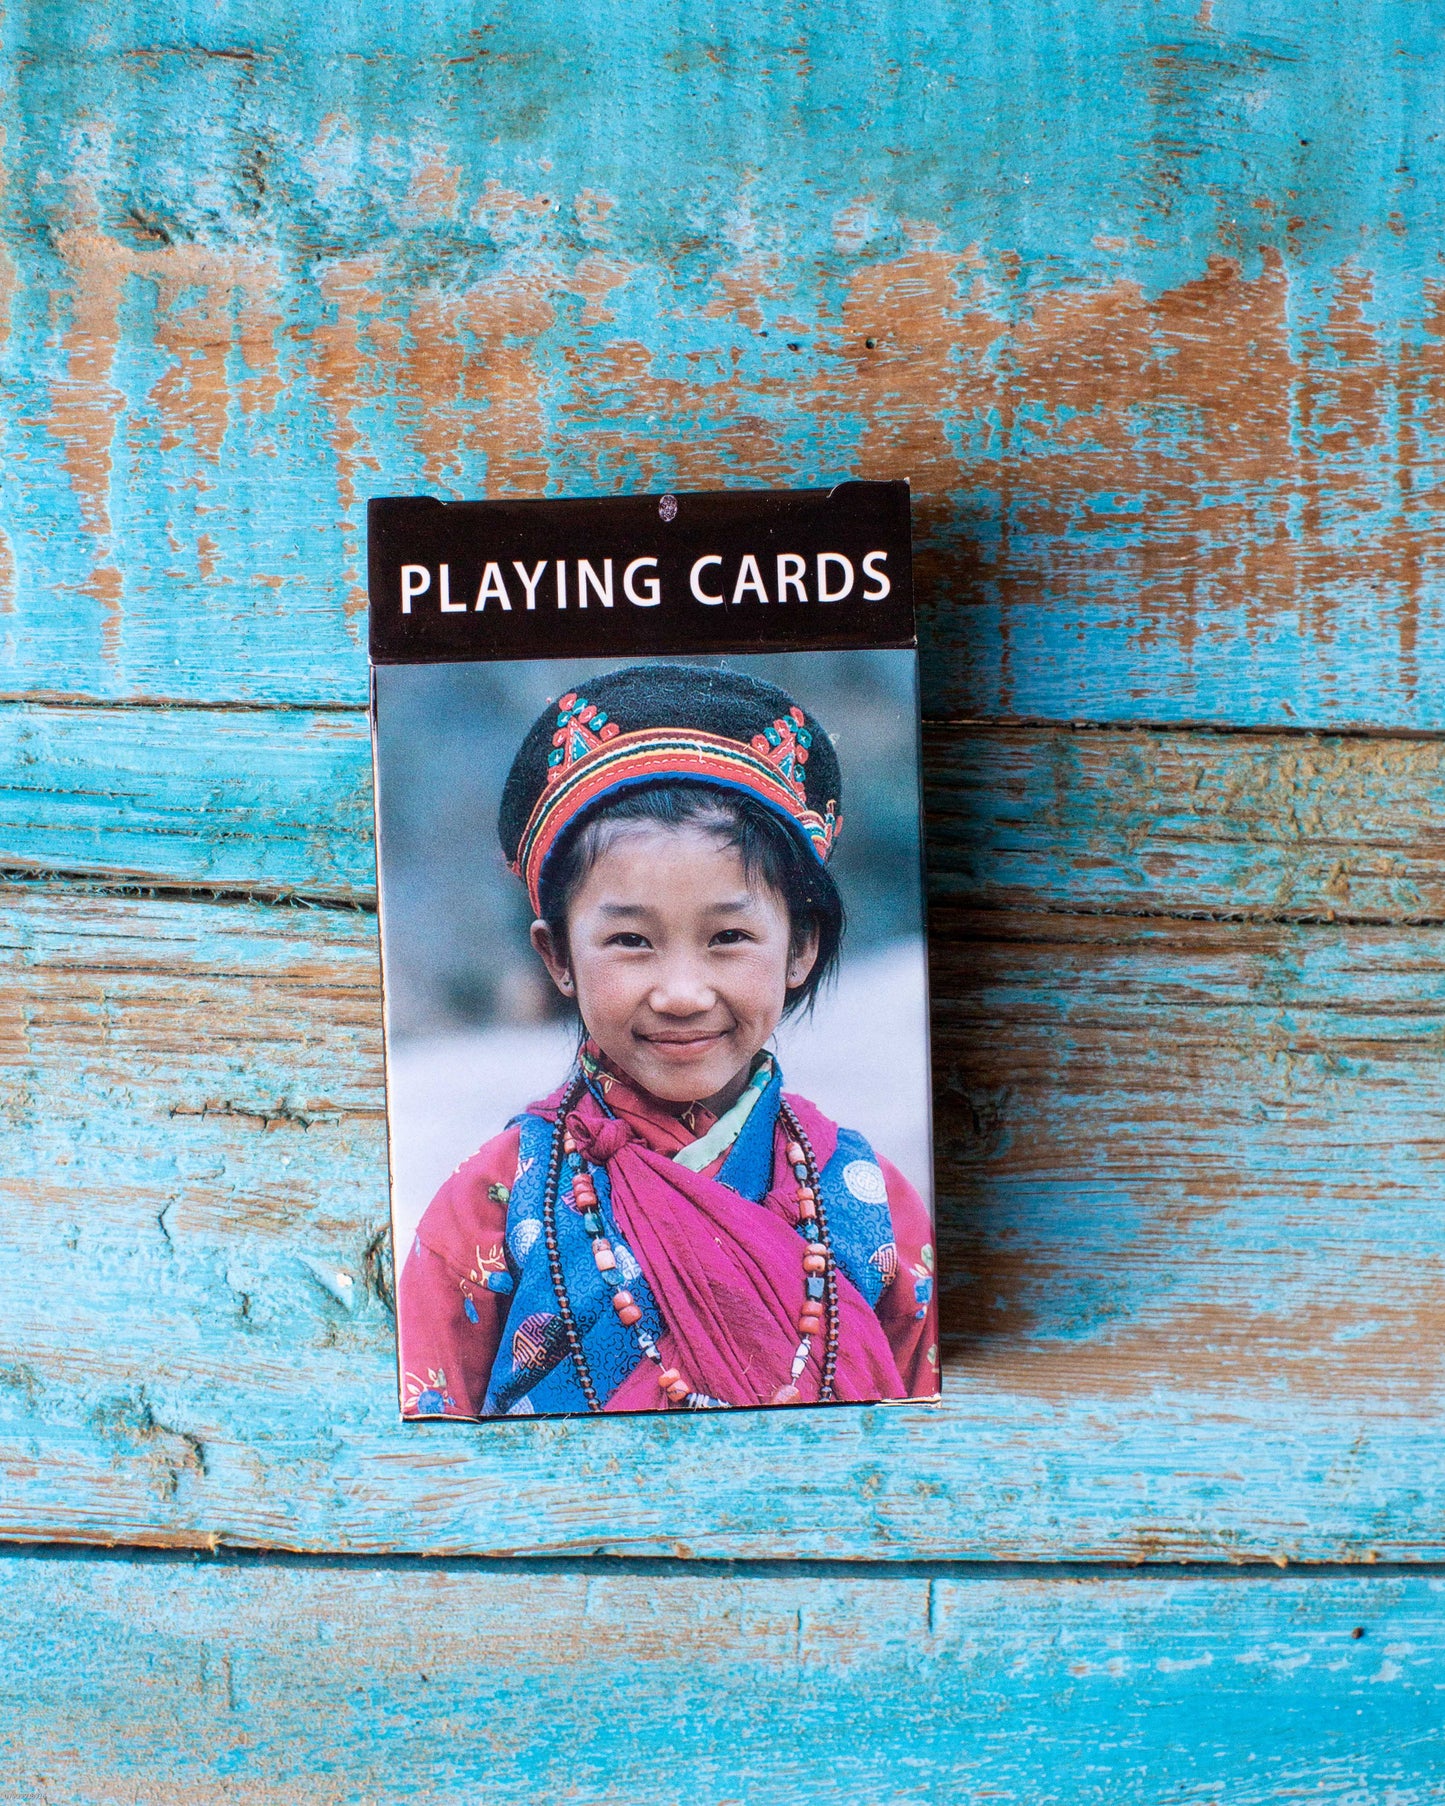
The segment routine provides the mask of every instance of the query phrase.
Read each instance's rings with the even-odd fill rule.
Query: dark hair
[[[566,915],[574,892],[614,837],[609,830],[627,823],[649,822],[677,828],[691,825],[715,834],[738,851],[748,879],[759,879],[783,899],[789,915],[791,950],[795,952],[816,932],[818,952],[807,979],[788,993],[784,1015],[811,1007],[821,986],[836,969],[846,922],[843,902],[832,876],[796,832],[762,802],[742,792],[734,792],[699,781],[667,779],[616,792],[580,818],[548,859],[540,883],[541,914],[558,949],[567,948]]]

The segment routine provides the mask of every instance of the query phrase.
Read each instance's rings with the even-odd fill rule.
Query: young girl
[[[712,1408],[935,1396],[937,1369],[930,1216],[910,1184],[856,1132],[838,1127],[803,1097],[787,1093],[768,1044],[783,1016],[809,1004],[838,959],[844,910],[826,864],[841,826],[839,764],[825,732],[777,687],[725,670],[654,665],[608,674],[546,709],[515,755],[498,821],[504,852],[533,904],[532,942],[557,988],[577,1006],[584,1036],[571,1074],[456,1170],[425,1212],[400,1277],[397,1297],[407,1417]]]

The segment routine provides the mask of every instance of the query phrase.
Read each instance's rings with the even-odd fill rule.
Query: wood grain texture
[[[4,1535],[316,1548],[854,1556],[1428,1558],[1442,1554],[1437,1437],[1441,1277],[1438,1237],[1438,1059],[1445,1028],[1445,931],[941,913],[936,1018],[947,1405],[687,1421],[400,1426],[395,1415],[393,1334],[378,1240],[386,1207],[373,919],[350,911],[92,897],[35,888],[10,891],[0,933],[8,1164],[0,1184],[11,1251],[0,1278]]]
[[[1445,919],[1445,743],[1432,738],[1026,729],[935,724],[924,735],[929,878],[935,899],[997,909],[1061,909],[1175,917],[1423,923]]]
[[[990,1572],[784,1570],[556,1565],[270,1566],[9,1556],[0,1590],[0,1735],[8,1796],[71,1806],[139,1797],[152,1806],[338,1805],[460,1797],[767,1806],[795,1802],[800,1787],[818,1801],[1096,1806],[1181,1800],[1232,1806],[1279,1806],[1304,1798],[1330,1806],[1430,1806],[1445,1783],[1445,1741],[1437,1702],[1445,1677],[1441,1581],[1418,1577],[1023,1576]]]
[[[986,908],[1093,910],[1163,916],[1403,922],[1445,920],[1445,741],[1432,738],[1013,728],[933,722],[924,741],[929,874],[934,898]],[[367,718],[354,711],[86,708],[0,704],[0,869],[375,906]]]
[[[794,1799],[1423,1806],[1441,1795],[1439,1581],[1394,1573],[1237,1576],[1229,1558],[1441,1560],[1439,1066],[1445,1020],[1439,844],[1441,691],[1445,48],[1430,9],[1399,0],[1181,0],[672,4],[180,4],[6,9],[0,28],[0,868],[73,879],[0,893],[0,1537],[569,1555],[483,1568],[6,1557],[0,1592],[0,1795],[35,1800]],[[399,1427],[393,1413],[375,961],[366,858],[362,526],[368,493],[551,494],[831,481],[852,474],[914,479],[928,710],[940,724],[930,748],[948,1404],[707,1422]],[[910,1568],[914,1556],[1207,1558],[1211,1577]],[[1167,727],[1387,728],[1394,739],[1211,736]],[[103,886],[225,893],[229,901],[103,896]],[[754,1570],[643,1557],[767,1556]]]
[[[690,0],[615,8],[439,3],[421,10],[327,4],[73,15],[47,6],[7,13],[1,36],[7,206],[0,284],[5,457],[22,478],[0,498],[0,684],[13,695],[363,700],[361,510],[368,493],[539,494],[910,476],[916,487],[931,707],[977,716],[1442,726],[1431,670],[1445,649],[1440,493],[1445,367],[1438,265],[1445,48],[1428,10],[1405,0],[1226,0],[1062,6],[761,4],[736,17]]]
[[[130,882],[375,905],[370,750],[366,715],[353,712],[148,708],[68,708],[0,704],[0,869]]]

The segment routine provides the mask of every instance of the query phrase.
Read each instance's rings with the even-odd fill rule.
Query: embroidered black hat
[[[653,664],[607,673],[561,695],[533,724],[514,759],[502,797],[498,828],[503,850],[514,872],[523,879],[535,910],[543,867],[567,829],[604,798],[624,788],[671,779],[686,779],[752,794],[794,828],[821,863],[828,859],[841,827],[841,773],[832,743],[817,721],[776,685],[722,668]]]

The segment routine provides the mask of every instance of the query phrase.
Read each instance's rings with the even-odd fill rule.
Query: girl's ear
[[[533,922],[529,931],[532,945],[546,967],[553,981],[561,993],[569,998],[575,995],[575,987],[568,960],[556,944],[551,930],[546,922],[539,918]]]
[[[790,991],[795,990],[807,980],[817,960],[819,948],[819,934],[815,924],[794,947],[790,953],[786,977],[786,988]]]

